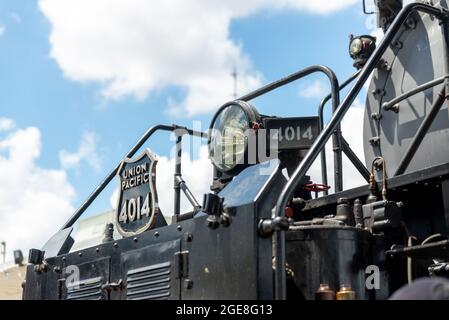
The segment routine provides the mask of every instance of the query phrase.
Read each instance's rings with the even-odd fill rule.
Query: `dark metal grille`
[[[103,283],[103,279],[104,278],[100,277],[93,278],[84,280],[68,285],[67,290],[67,300],[103,300],[104,298],[102,292],[101,287]]]
[[[167,262],[136,269],[129,270],[127,274],[127,300],[153,300],[168,299],[170,296],[170,287],[171,263]]]

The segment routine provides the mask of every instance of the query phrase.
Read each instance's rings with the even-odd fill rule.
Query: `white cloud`
[[[212,111],[220,104],[232,98],[233,79],[229,74],[235,65],[240,73],[238,87],[240,93],[245,92],[260,85],[262,76],[253,68],[242,46],[230,38],[230,24],[233,19],[242,18],[263,10],[295,10],[309,13],[324,14],[336,11],[356,3],[357,0],[330,1],[326,0],[251,0],[245,1],[187,0],[148,1],[144,0],[39,0],[39,7],[52,24],[51,41],[51,57],[55,59],[67,78],[80,82],[96,82],[103,85],[102,95],[109,99],[119,99],[129,94],[143,100],[150,92],[173,86],[183,89],[186,95],[182,100],[172,103],[170,112],[189,114]]]
[[[320,80],[317,80],[313,82],[306,85],[304,85],[300,86],[299,92],[300,96],[301,96],[307,99],[321,99],[325,97],[330,92],[329,85],[328,85],[324,83]]]
[[[62,170],[47,169],[39,166],[36,162],[40,156],[41,148],[41,137],[38,128],[30,127],[25,129],[18,129],[11,132],[7,137],[0,139],[0,174],[2,181],[0,185],[0,241],[7,241],[8,260],[12,259],[12,249],[22,249],[26,255],[29,248],[40,248],[57,230],[68,218],[74,210],[71,204],[76,193],[68,181],[66,172]]]
[[[344,138],[347,140],[351,148],[363,163],[365,163],[363,143],[363,128],[364,106],[358,99],[348,111],[342,123],[341,127]],[[348,159],[343,155],[343,186],[345,190],[367,184],[366,182]],[[328,192],[333,193],[335,184],[334,185],[333,155],[331,138],[326,146],[326,158],[327,162],[328,184],[332,186],[332,189]],[[321,183],[322,181],[320,155],[312,166],[308,173],[314,183]]]
[[[9,131],[15,128],[15,123],[12,119],[0,117],[0,132],[5,131]]]
[[[110,205],[113,210],[116,210],[117,206],[118,194],[119,190],[117,187],[113,192],[111,196],[110,197]]]
[[[2,25],[0,23],[0,36],[2,36],[5,32],[6,28]]]
[[[182,154],[182,165],[183,179],[185,180],[187,185],[195,196],[198,202],[202,205],[203,195],[206,193],[210,192],[210,186],[212,183],[213,171],[211,162],[208,157],[208,150],[207,146],[202,146],[199,150],[198,155],[196,159],[192,159],[187,152]],[[161,209],[164,213],[171,215],[173,212],[173,178],[175,163],[174,157],[159,157],[158,169],[157,176],[158,174],[157,186],[159,193],[159,198]],[[192,207],[183,194],[181,204],[181,212],[187,212],[192,210]]]
[[[63,169],[67,169],[78,168],[82,161],[86,161],[91,167],[97,171],[101,169],[101,159],[97,151],[97,141],[98,139],[95,133],[87,131],[83,134],[78,150],[75,152],[69,152],[65,150],[61,150],[59,153],[59,158],[61,165]]]

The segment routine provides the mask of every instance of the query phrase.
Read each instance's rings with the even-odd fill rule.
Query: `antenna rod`
[[[237,89],[238,73],[236,67],[234,66],[233,72],[231,74],[234,80],[234,90],[233,95],[234,99],[237,99],[238,96]]]
[[[3,241],[1,243],[2,248],[3,264],[7,263],[6,262],[6,243],[7,242]]]

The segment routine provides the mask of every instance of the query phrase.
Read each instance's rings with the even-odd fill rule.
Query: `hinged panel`
[[[178,269],[175,257],[175,253],[180,251],[180,240],[175,240],[152,245],[125,253],[122,257],[125,278],[123,288],[122,298],[129,300],[158,300],[179,299],[179,290],[180,282],[177,276]]]
[[[110,257],[100,259],[78,265],[68,265],[64,268],[63,273],[65,275],[65,279],[61,279],[59,283],[60,299],[65,300],[109,300],[109,295],[108,291],[102,289],[102,286],[109,282],[110,272]]]
[[[175,273],[178,279],[185,278],[183,277],[188,277],[189,273],[189,253],[188,251],[184,251],[182,252],[176,252],[175,255]]]

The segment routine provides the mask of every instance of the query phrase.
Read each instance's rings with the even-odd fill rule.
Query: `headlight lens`
[[[372,36],[368,35],[364,35],[355,37],[351,34],[349,48],[349,53],[352,59],[354,59],[354,65],[357,69],[361,69],[366,63],[376,48],[376,38]]]
[[[247,135],[250,128],[251,118],[251,114],[242,106],[250,106],[236,103],[231,103],[222,108],[214,118],[211,127],[209,146],[209,150],[211,161],[220,171],[227,172],[231,171],[239,165],[244,163],[245,154],[248,146],[248,139]]]
[[[363,46],[362,40],[360,38],[356,38],[351,42],[350,47],[350,55],[355,55],[359,54],[362,50]]]

